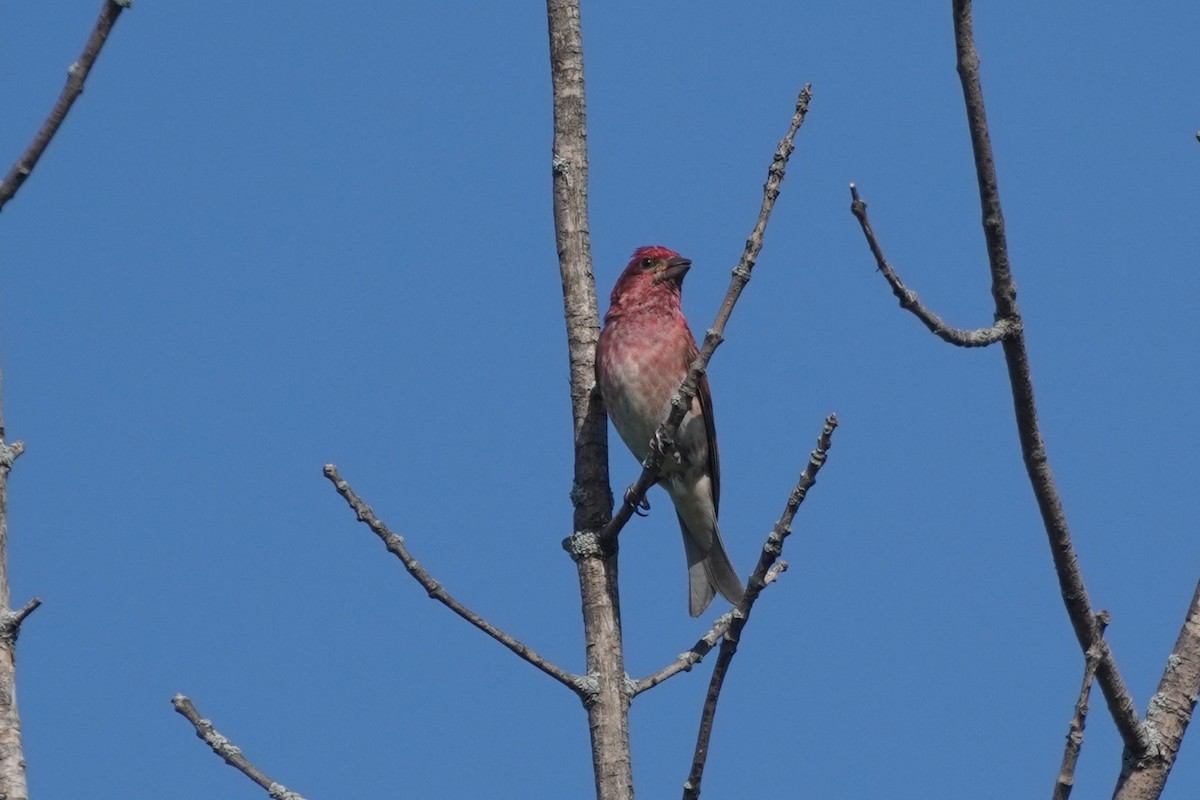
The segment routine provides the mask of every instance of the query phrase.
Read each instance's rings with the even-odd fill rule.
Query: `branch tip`
[[[31,173],[68,114],[76,100],[83,90],[84,84],[120,13],[130,5],[130,0],[105,0],[98,17],[78,60],[71,65],[65,85],[49,114],[25,150],[0,183],[0,210],[12,199]]]
[[[255,783],[268,792],[269,796],[277,800],[305,800],[301,795],[272,780],[250,762],[245,756],[240,748],[219,732],[215,728],[210,720],[202,717],[190,699],[178,693],[172,697],[172,704],[175,710],[192,724],[197,736],[209,746],[212,751]]]
[[[826,455],[832,444],[832,435],[838,424],[837,415],[831,413],[825,419],[814,450],[795,487],[789,495],[783,513],[772,529],[762,549],[759,560],[747,584],[747,590],[741,601],[730,614],[730,622],[724,633],[703,706],[692,763],[685,785],[684,800],[698,798],[707,757],[716,708],[724,682],[743,631],[754,605],[764,588],[775,580],[786,568],[786,563],[779,559],[782,551],[783,539],[790,534],[792,521],[809,490],[816,482],[817,474],[826,461]]]
[[[402,564],[406,570],[426,591],[429,596],[441,603],[465,620],[503,645],[519,657],[577,693],[576,676],[567,672],[543,657],[523,643],[500,629],[464,605],[446,591],[443,585],[431,576],[409,551],[402,537],[391,531],[338,473],[332,465],[326,465],[325,474],[334,484],[337,491],[355,514],[358,521],[363,522]]]

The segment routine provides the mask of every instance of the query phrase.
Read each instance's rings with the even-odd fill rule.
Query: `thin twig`
[[[602,533],[601,540],[607,541],[618,535],[647,491],[657,480],[659,468],[666,456],[673,448],[673,439],[696,394],[699,380],[715,350],[722,342],[725,325],[743,289],[750,279],[752,271],[762,247],[765,230],[780,190],[789,158],[794,149],[794,139],[805,119],[812,96],[811,84],[805,84],[798,96],[794,113],[787,132],[778,146],[769,169],[759,213],[738,265],[733,269],[729,288],[712,325],[708,330],[685,379],[673,397],[671,403],[672,409],[667,419],[658,427],[640,476],[626,494],[626,499]]]
[[[1073,788],[1075,772],[1082,744],[1091,688],[1099,661],[1099,651],[1093,647],[1085,654],[1085,666],[1080,693],[1074,708],[1074,715],[1067,734],[1062,763],[1055,784],[1051,800],[1068,800]],[[1102,636],[1111,619],[1108,611],[1102,611],[1097,614],[1097,622]]]
[[[678,655],[672,663],[652,674],[633,682],[632,695],[635,696],[656,686],[677,674],[689,671],[702,660],[718,643],[728,630],[733,620],[734,610],[719,616],[714,622],[712,627],[688,650]],[[772,566],[764,580],[764,584],[770,585],[789,567],[785,561],[779,561]]]
[[[13,197],[29,176],[43,153],[57,132],[78,96],[83,92],[84,84],[120,13],[131,5],[131,0],[104,0],[99,16],[78,60],[69,67],[67,81],[55,105],[26,150],[18,159],[0,184],[0,210]]]
[[[783,513],[768,536],[757,565],[750,577],[744,597],[733,611],[730,625],[722,640],[702,711],[692,765],[684,785],[683,798],[687,800],[698,798],[719,696],[742,633],[754,604],[760,595],[776,562],[781,557],[784,540],[792,533],[791,525],[797,511],[813,485],[832,445],[832,435],[838,424],[836,415],[831,414],[826,419],[815,449],[788,499]]]
[[[521,642],[490,623],[469,609],[453,597],[419,564],[406,547],[403,538],[393,532],[383,523],[340,475],[333,464],[324,466],[324,474],[356,514],[358,520],[366,524],[384,544],[388,551],[398,558],[412,577],[425,588],[430,597],[440,602],[465,620],[493,638],[521,658],[569,688],[580,697],[584,696],[583,682],[580,677],[567,672],[546,659]]]
[[[237,769],[266,791],[273,800],[306,800],[301,795],[272,780],[247,760],[240,749],[215,729],[210,720],[202,718],[190,699],[180,693],[172,697],[172,703],[176,711],[183,716],[194,726],[197,736],[228,764]]]
[[[917,294],[906,286],[886,259],[869,222],[866,202],[861,199],[855,184],[851,182],[850,189],[852,198],[851,211],[858,220],[870,249],[876,260],[878,268],[890,285],[901,306],[916,316],[932,332],[948,343],[963,347],[983,347],[999,341],[1014,331],[1013,320],[1000,318],[992,327],[971,330],[952,327],[920,302]]]

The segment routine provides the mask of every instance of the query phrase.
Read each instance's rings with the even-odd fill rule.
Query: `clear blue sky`
[[[262,798],[263,793],[208,752],[168,701],[184,691],[271,776],[311,798],[567,798],[591,794],[585,715],[574,697],[431,602],[354,518],[320,473],[331,460],[453,593],[569,670],[583,667],[576,573],[558,543],[570,530],[571,445],[566,353],[550,206],[550,96],[544,5],[530,3],[139,3],[120,22],[69,122],[0,222],[0,340],[8,431],[29,445],[11,480],[13,599],[44,598],[20,636],[19,689],[32,791],[37,798]],[[584,7],[594,254],[602,299],[634,246],[663,243],[694,259],[684,305],[696,331],[709,325],[757,211],[767,163],[805,80],[816,94],[757,268],[710,369],[723,463],[722,525],[736,564],[747,573],[829,411],[842,417],[834,449],[784,554],[793,567],[757,606],[723,697],[703,797],[1048,797],[1082,670],[1018,451],[1001,352],[953,350],[896,307],[848,211],[848,181],[860,184],[885,249],[906,281],[954,325],[988,325],[991,305],[973,173],[954,61],[949,3],[780,3],[590,3]],[[1110,640],[1141,710],[1154,690],[1200,570],[1195,504],[1199,387],[1194,326],[1200,286],[1199,6],[1182,2],[1124,8],[1016,1],[977,9],[984,85],[1045,436],[1095,604],[1113,612]],[[11,164],[47,111],[97,14],[98,0],[5,5],[0,15],[0,158]],[[667,663],[709,624],[686,616],[683,559],[675,519],[656,489],[653,513],[623,534],[621,572],[629,672],[639,677]],[[639,796],[675,797],[685,776],[708,667],[639,697],[631,715]],[[1077,797],[1108,796],[1119,765],[1120,744],[1097,696],[1082,757]],[[1188,740],[1166,797],[1200,796],[1200,752]],[[633,459],[614,441],[613,482],[620,489],[637,475]]]

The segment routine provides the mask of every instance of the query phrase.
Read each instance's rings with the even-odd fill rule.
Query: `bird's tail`
[[[689,611],[692,617],[700,616],[708,607],[718,591],[728,602],[736,605],[742,599],[745,589],[728,556],[715,521],[703,539],[694,535],[680,517],[680,522],[688,565],[689,583]],[[709,546],[706,550],[701,544],[701,540],[708,540]]]

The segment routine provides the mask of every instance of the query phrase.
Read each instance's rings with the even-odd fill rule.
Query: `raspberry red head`
[[[641,247],[635,250],[630,261],[615,285],[610,299],[614,306],[620,305],[623,299],[644,298],[660,295],[672,295],[678,297],[683,278],[691,265],[690,260],[663,246],[652,245]]]
[[[662,246],[656,245],[648,245],[636,249],[631,258],[636,261],[643,258],[658,259],[666,260],[675,257],[679,257],[678,253]]]

